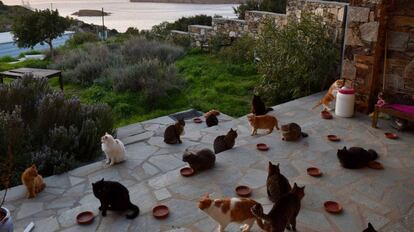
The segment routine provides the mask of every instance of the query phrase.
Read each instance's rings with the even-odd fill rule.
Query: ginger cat
[[[257,202],[253,200],[245,198],[235,198],[211,199],[207,193],[206,195],[199,200],[198,205],[199,209],[200,209],[213,219],[219,223],[218,231],[223,232],[227,225],[233,222],[244,224],[240,227],[243,232],[249,232],[251,228],[256,220],[256,218],[250,210]]]
[[[314,109],[319,106],[323,104],[324,110],[332,111],[334,109],[330,108],[330,106],[331,102],[335,99],[337,91],[344,86],[345,86],[346,82],[346,80],[344,79],[338,79],[340,80],[336,80],[330,87],[325,95],[312,109]]]
[[[41,192],[46,186],[41,175],[38,174],[37,169],[35,164],[33,164],[33,165],[25,170],[22,175],[21,178],[22,183],[25,185],[28,191],[28,198],[33,198],[35,197],[37,193]]]
[[[252,128],[252,132],[251,134],[252,136],[257,134],[257,130],[260,129],[269,129],[268,134],[272,133],[272,132],[275,127],[278,131],[279,130],[277,118],[271,115],[265,115],[257,116],[253,114],[251,114],[247,116],[248,118],[248,120]]]

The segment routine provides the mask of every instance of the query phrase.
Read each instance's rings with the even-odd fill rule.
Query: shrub
[[[12,146],[13,150],[15,169],[15,175],[11,185],[19,183],[18,179],[22,171],[33,161],[38,165],[39,172],[44,175],[50,175],[64,172],[82,163],[95,160],[101,153],[99,138],[106,132],[113,133],[114,122],[110,108],[106,105],[83,105],[77,98],[66,98],[63,93],[51,91],[46,79],[35,79],[31,77],[25,77],[14,81],[10,85],[0,85],[0,94],[2,101],[0,108],[0,154],[4,154],[8,146]]]
[[[97,42],[100,40],[98,36],[96,34],[89,32],[77,32],[68,40],[64,43],[70,48],[75,48],[87,43],[92,43]]]
[[[263,75],[260,84],[256,89],[260,94],[265,96],[274,104],[279,103],[320,91],[330,84],[336,75],[336,68],[339,62],[339,50],[335,45],[329,35],[328,27],[322,23],[320,17],[309,14],[303,14],[300,23],[291,19],[287,26],[281,29],[276,26],[273,22],[268,22],[265,27],[264,33],[260,37],[257,48],[258,54],[261,61],[258,66],[259,73]]]
[[[226,47],[221,50],[220,55],[222,57],[226,60],[231,62],[232,63],[236,64],[249,63],[253,63],[254,59],[255,43],[255,39],[249,36],[245,35],[241,37],[236,39],[231,45],[231,46]]]

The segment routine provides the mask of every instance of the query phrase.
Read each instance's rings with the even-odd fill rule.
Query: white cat
[[[126,160],[126,150],[124,144],[118,139],[114,139],[112,135],[105,133],[105,135],[101,137],[102,146],[102,150],[105,152],[106,156],[106,163],[104,164],[111,166],[115,164]]]

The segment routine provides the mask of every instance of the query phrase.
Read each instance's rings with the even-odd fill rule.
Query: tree
[[[38,43],[42,44],[46,43],[49,47],[52,60],[54,55],[52,40],[62,35],[69,26],[69,22],[66,18],[60,17],[57,10],[52,11],[48,9],[45,10],[37,10],[33,12],[26,14],[20,16],[15,19],[12,26],[12,31],[14,35],[14,39],[19,47],[28,47],[32,48]]]

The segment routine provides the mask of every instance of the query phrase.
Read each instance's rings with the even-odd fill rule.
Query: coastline
[[[151,3],[168,3],[181,4],[179,3],[186,4],[240,4],[245,2],[247,0],[128,0],[133,3],[135,2],[144,3],[146,2]]]

